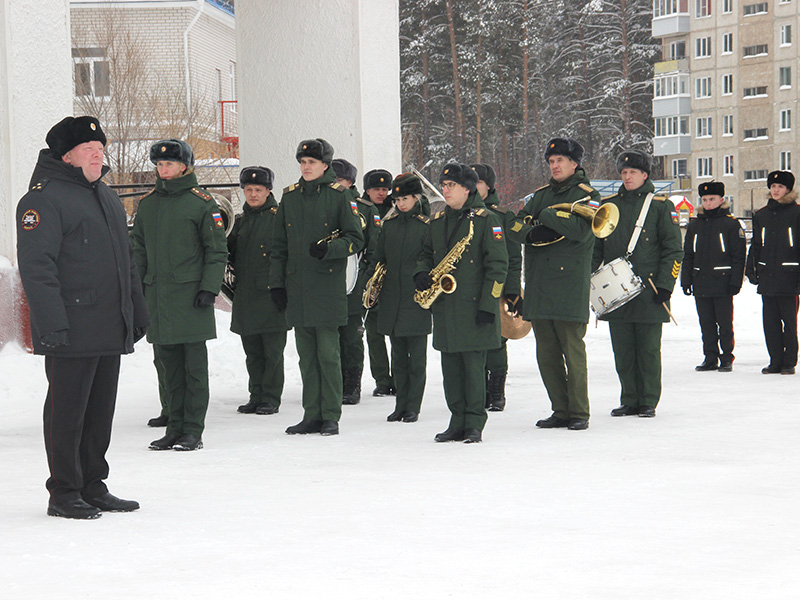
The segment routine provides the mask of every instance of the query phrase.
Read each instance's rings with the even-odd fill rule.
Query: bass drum
[[[359,263],[359,254],[352,254],[347,257],[346,272],[346,292],[349,296],[355,289],[358,281]]]
[[[610,262],[593,273],[590,279],[590,303],[592,309],[599,318],[613,311],[635,298],[645,289],[640,277],[634,273],[632,266],[626,258],[622,257]]]

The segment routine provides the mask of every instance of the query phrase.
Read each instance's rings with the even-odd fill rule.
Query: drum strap
[[[651,191],[646,197],[635,225],[634,230],[628,245],[625,257],[626,259],[632,255],[641,233],[643,229],[643,225],[650,207],[654,195]]]

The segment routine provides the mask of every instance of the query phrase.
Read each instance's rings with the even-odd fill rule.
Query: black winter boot
[[[347,369],[343,371],[343,400],[342,404],[347,405],[355,405],[360,403],[361,395],[361,384],[362,370],[358,369]]]
[[[505,384],[507,375],[507,371],[491,371],[487,385],[487,394],[489,397],[489,402],[487,406],[487,411],[498,412],[503,411],[506,404],[505,389]]]

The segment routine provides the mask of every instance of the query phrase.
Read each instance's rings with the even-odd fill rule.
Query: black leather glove
[[[526,241],[530,244],[543,244],[557,240],[562,236],[550,228],[544,225],[538,225],[533,227],[526,237]]]
[[[516,294],[506,294],[505,299],[506,305],[509,312],[515,315],[521,315],[523,308],[523,299],[520,295]]]
[[[309,248],[309,254],[313,257],[321,260],[325,255],[327,251],[328,243],[325,241],[321,241],[312,243]]]
[[[135,343],[142,339],[146,335],[147,329],[147,325],[142,327],[134,327],[133,332],[133,339],[134,343]]]
[[[662,288],[657,288],[657,291],[654,296],[654,303],[661,304],[667,302],[671,298],[672,292],[666,289]]]
[[[747,274],[747,278],[750,283],[754,285],[758,285],[758,276],[754,273],[749,273],[751,274]]]
[[[687,296],[691,296],[693,292],[693,287],[690,283],[689,285],[683,286],[683,293]]]
[[[67,329],[48,333],[40,337],[40,343],[47,348],[56,348],[64,346],[69,346],[68,331]]]
[[[476,317],[476,324],[480,325],[485,324],[493,324],[495,321],[495,314],[491,312],[480,310],[478,310]]]
[[[433,280],[428,272],[421,272],[414,275],[415,288],[420,291],[428,290],[433,284]]]
[[[270,295],[273,302],[280,311],[286,310],[288,303],[288,299],[286,291],[284,288],[270,288]]]
[[[202,308],[214,305],[215,301],[216,295],[208,291],[204,290],[200,290],[197,294],[193,305],[197,308]]]

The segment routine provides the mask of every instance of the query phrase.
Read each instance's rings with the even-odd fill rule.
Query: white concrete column
[[[239,0],[236,7],[237,51],[237,77],[241,166],[260,164],[272,168],[276,174],[275,192],[299,179],[299,168],[294,156],[298,142],[305,138],[323,137],[335,147],[335,157],[347,158],[359,168],[359,190],[363,173],[374,168],[387,168],[395,175],[400,171],[402,158],[399,83],[399,9],[397,0]]]
[[[0,0],[0,255],[15,261],[15,208],[20,197],[25,193],[40,149],[46,146],[44,137],[51,126],[66,116],[72,114],[72,67],[68,0]]]

